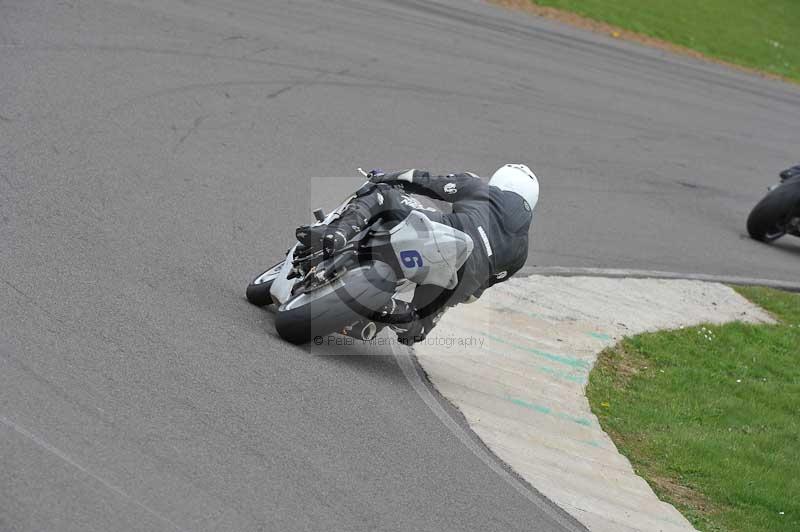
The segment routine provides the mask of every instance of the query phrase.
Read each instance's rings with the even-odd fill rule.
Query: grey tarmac
[[[745,216],[782,168],[799,158],[800,89],[666,54],[476,2],[395,0],[308,0],[281,2],[246,0],[5,0],[0,3],[0,531],[216,530],[567,530],[572,526],[558,510],[497,473],[430,409],[390,351],[333,354],[286,345],[276,337],[270,313],[248,305],[242,296],[248,280],[281,258],[296,226],[310,220],[313,207],[331,207],[359,183],[359,178],[313,179],[317,176],[351,176],[357,166],[489,172],[505,161],[527,161],[541,177],[542,191],[528,265],[542,267],[630,268],[798,281],[799,241],[763,246],[744,237]]]

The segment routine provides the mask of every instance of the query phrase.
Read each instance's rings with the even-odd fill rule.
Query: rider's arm
[[[464,199],[471,197],[479,191],[489,187],[475,175],[468,173],[452,174],[445,176],[431,176],[428,171],[412,170],[407,170],[399,173],[387,175],[380,180],[384,182],[402,183],[405,190],[410,193],[423,195],[435,199],[452,203]]]

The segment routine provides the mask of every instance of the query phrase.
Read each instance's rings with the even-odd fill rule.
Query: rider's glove
[[[426,173],[413,169],[411,169],[388,173],[388,174],[376,169],[371,171],[368,175],[371,182],[376,183],[392,183],[403,182],[412,183],[414,177]]]
[[[295,254],[298,256],[303,256],[317,251],[321,248],[323,252],[323,260],[332,257],[335,253],[346,245],[347,239],[342,231],[322,225],[309,226],[305,225],[299,227],[296,231],[296,236],[300,244]]]
[[[377,168],[371,170],[366,174],[367,178],[371,181],[377,180],[385,176],[385,172],[381,169]]]

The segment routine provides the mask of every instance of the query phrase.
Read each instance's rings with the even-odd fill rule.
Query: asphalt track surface
[[[619,42],[478,3],[363,0],[272,2],[249,0],[52,1],[6,0],[0,2],[0,531],[22,530],[566,530],[556,520],[483,462],[429,409],[387,349],[374,356],[330,356],[285,344],[276,338],[270,313],[248,306],[242,292],[249,278],[280,258],[296,225],[309,220],[312,207],[332,207],[358,180],[312,178],[352,175],[355,166],[422,167],[437,171],[468,169],[484,174],[505,161],[526,161],[541,175],[542,189],[529,265],[632,268],[798,280],[800,245],[788,239],[768,248],[744,238],[744,219],[779,170],[800,158],[800,92],[797,88]]]

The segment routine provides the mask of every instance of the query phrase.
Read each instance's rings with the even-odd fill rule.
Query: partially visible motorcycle
[[[780,173],[780,182],[770,187],[766,196],[752,209],[747,221],[747,230],[751,237],[757,240],[769,243],[787,234],[800,236],[800,165],[796,165]]]
[[[474,245],[470,236],[454,228],[431,220],[416,209],[400,222],[379,218],[354,237],[331,257],[325,259],[321,248],[305,249],[298,241],[289,249],[285,259],[257,276],[247,287],[246,296],[249,302],[257,306],[276,305],[275,327],[280,336],[291,343],[302,344],[331,333],[338,333],[363,340],[372,340],[379,330],[394,323],[402,323],[403,316],[392,315],[392,298],[409,301],[417,284],[435,285],[445,289],[453,289],[458,282],[458,271],[470,255]],[[327,215],[320,209],[314,211],[315,225],[327,224],[340,215],[352,196]],[[368,180],[362,187],[377,186]],[[369,179],[370,174],[359,169],[360,173]]]

